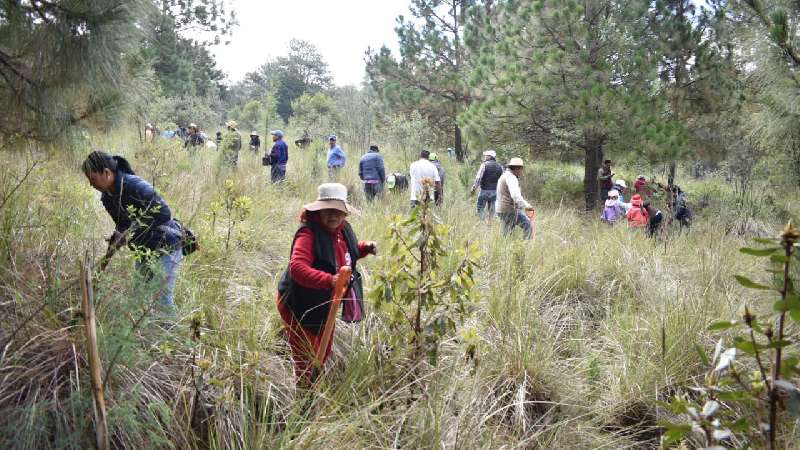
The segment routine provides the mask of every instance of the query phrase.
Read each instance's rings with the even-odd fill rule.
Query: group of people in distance
[[[621,222],[624,218],[627,222],[629,228],[644,229],[648,237],[654,237],[664,221],[664,214],[660,209],[656,208],[651,200],[654,193],[644,175],[638,175],[633,187],[634,192],[629,203],[625,202],[625,195],[628,191],[627,183],[621,179],[614,181],[607,192],[600,218],[602,222],[611,225]],[[685,193],[677,185],[670,188],[663,188],[668,197],[666,202],[673,207],[674,215],[671,219],[677,220],[681,228],[691,226],[692,212],[687,202]]]
[[[276,309],[286,328],[296,376],[300,385],[312,385],[320,374],[331,349],[331,340],[323,345],[322,333],[330,308],[330,300],[342,266],[352,268],[352,278],[345,280],[341,319],[345,322],[360,322],[365,316],[364,291],[358,267],[361,258],[378,253],[375,241],[359,241],[346,218],[357,210],[349,204],[347,187],[339,183],[324,183],[318,186],[318,199],[301,207],[299,223],[293,239],[287,265],[277,290]],[[100,192],[102,203],[115,223],[115,229],[109,240],[109,250],[116,250],[126,245],[133,250],[142,250],[143,260],[137,263],[137,270],[148,280],[159,279],[158,303],[167,314],[175,314],[174,287],[183,257],[193,250],[187,251],[186,228],[174,218],[168,205],[151,184],[138,176],[125,158],[96,150],[87,156],[82,169],[91,186]],[[519,178],[525,169],[522,158],[511,158],[504,168],[497,161],[495,151],[486,150],[470,192],[480,189],[476,206],[477,213],[482,220],[493,212],[501,222],[504,236],[520,226],[526,239],[532,238],[534,209],[521,193]],[[624,200],[627,186],[624,180],[612,181],[613,175],[609,160],[601,170],[603,187],[607,187],[602,221],[612,224],[626,217],[631,227],[645,228],[652,236],[663,221],[663,214],[646,201],[650,194],[645,178],[641,175],[634,186],[636,193],[628,204]],[[435,153],[423,149],[409,168],[410,204],[416,209],[426,198],[440,204],[443,199],[444,171]],[[387,176],[383,159],[376,145],[371,145],[359,162],[359,173],[367,200],[372,202],[395,174]],[[271,166],[270,181],[277,183],[285,180],[289,149],[280,129],[271,133],[273,146],[263,158],[263,164]],[[329,173],[332,177],[346,165],[347,157],[334,135],[330,135],[327,163]],[[228,162],[235,166],[241,141],[234,121],[227,122],[228,134],[222,142],[239,142],[235,154]],[[677,214],[689,215],[682,192],[676,188]]]

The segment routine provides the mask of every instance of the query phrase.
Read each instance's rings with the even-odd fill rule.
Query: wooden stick
[[[92,286],[87,253],[80,267],[81,276],[80,281],[82,293],[82,308],[85,325],[87,349],[91,383],[93,388],[94,408],[96,439],[96,447],[100,450],[108,450],[110,445],[103,385],[101,363],[97,342],[96,321]]]
[[[316,355],[317,363],[320,370],[322,370],[324,363],[324,359],[328,345],[331,339],[337,315],[341,300],[349,286],[350,279],[352,274],[352,270],[350,266],[342,266],[339,270],[336,284],[333,291],[330,308],[323,328],[321,342]]]

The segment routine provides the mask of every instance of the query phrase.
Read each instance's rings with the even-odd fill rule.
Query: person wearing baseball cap
[[[523,230],[523,235],[524,239],[530,239],[532,236],[532,224],[526,212],[535,210],[522,196],[518,178],[522,175],[524,168],[524,164],[522,158],[512,158],[509,162],[506,170],[498,180],[497,189],[497,198],[495,210],[503,225],[502,228],[503,235],[507,235],[512,232],[515,226],[519,225]]]
[[[329,311],[332,292],[337,282],[339,269],[343,266],[350,266],[353,275],[342,301],[342,320],[346,322],[360,322],[365,316],[363,288],[357,266],[359,259],[378,251],[375,241],[358,241],[354,231],[346,219],[349,214],[358,213],[347,201],[347,187],[338,183],[323,183],[318,188],[317,200],[302,206],[300,218],[300,225],[294,236],[288,266],[279,283],[276,301],[278,311],[284,322],[298,384],[308,386],[315,382],[319,372],[315,359],[322,343],[322,333]],[[331,344],[334,339],[329,340],[320,362],[323,366],[331,351]]]
[[[503,168],[496,160],[496,152],[493,150],[487,150],[483,152],[483,161],[477,173],[473,184],[470,191],[470,195],[478,188],[480,188],[476,206],[478,216],[482,219],[488,214],[490,215],[494,213],[498,181],[503,173]]]
[[[337,144],[337,135],[333,134],[329,136],[330,148],[327,157],[327,165],[329,172],[329,176],[332,180],[340,169],[342,169],[346,161],[346,155],[342,148]]]
[[[273,141],[273,145],[269,154],[264,156],[262,164],[271,166],[270,174],[271,182],[274,183],[280,183],[286,178],[286,174],[288,159],[288,146],[283,139],[284,135],[283,131],[279,130],[274,130],[270,132]]]

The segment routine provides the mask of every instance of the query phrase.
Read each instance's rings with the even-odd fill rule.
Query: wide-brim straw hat
[[[524,167],[524,163],[522,159],[520,158],[514,157],[516,158],[511,158],[507,165],[507,166],[512,167]]]
[[[354,213],[358,215],[359,211],[351,206],[347,201],[347,188],[343,185],[339,183],[323,183],[318,188],[318,198],[313,202],[302,206],[307,211],[317,211],[325,209],[335,209],[349,214]]]
[[[237,128],[237,124],[236,121],[231,120],[226,122],[226,126],[236,129]]]

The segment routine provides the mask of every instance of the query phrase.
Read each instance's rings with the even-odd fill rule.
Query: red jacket
[[[643,202],[640,194],[635,194],[631,200],[631,206],[626,215],[629,227],[636,228],[642,228],[647,226],[649,219],[646,211],[643,207]]]
[[[318,289],[331,288],[333,275],[329,273],[313,268],[314,258],[314,241],[313,230],[305,228],[298,233],[289,262],[289,273],[294,281],[305,288]],[[342,230],[347,221],[344,221],[337,230],[331,233],[331,238],[334,243],[336,261],[337,272],[342,265],[353,265]],[[349,321],[357,321],[362,319],[363,314],[357,302],[353,300],[354,295],[352,289],[343,297],[343,317]],[[358,241],[358,253],[365,256],[370,252],[369,246],[363,241]]]

